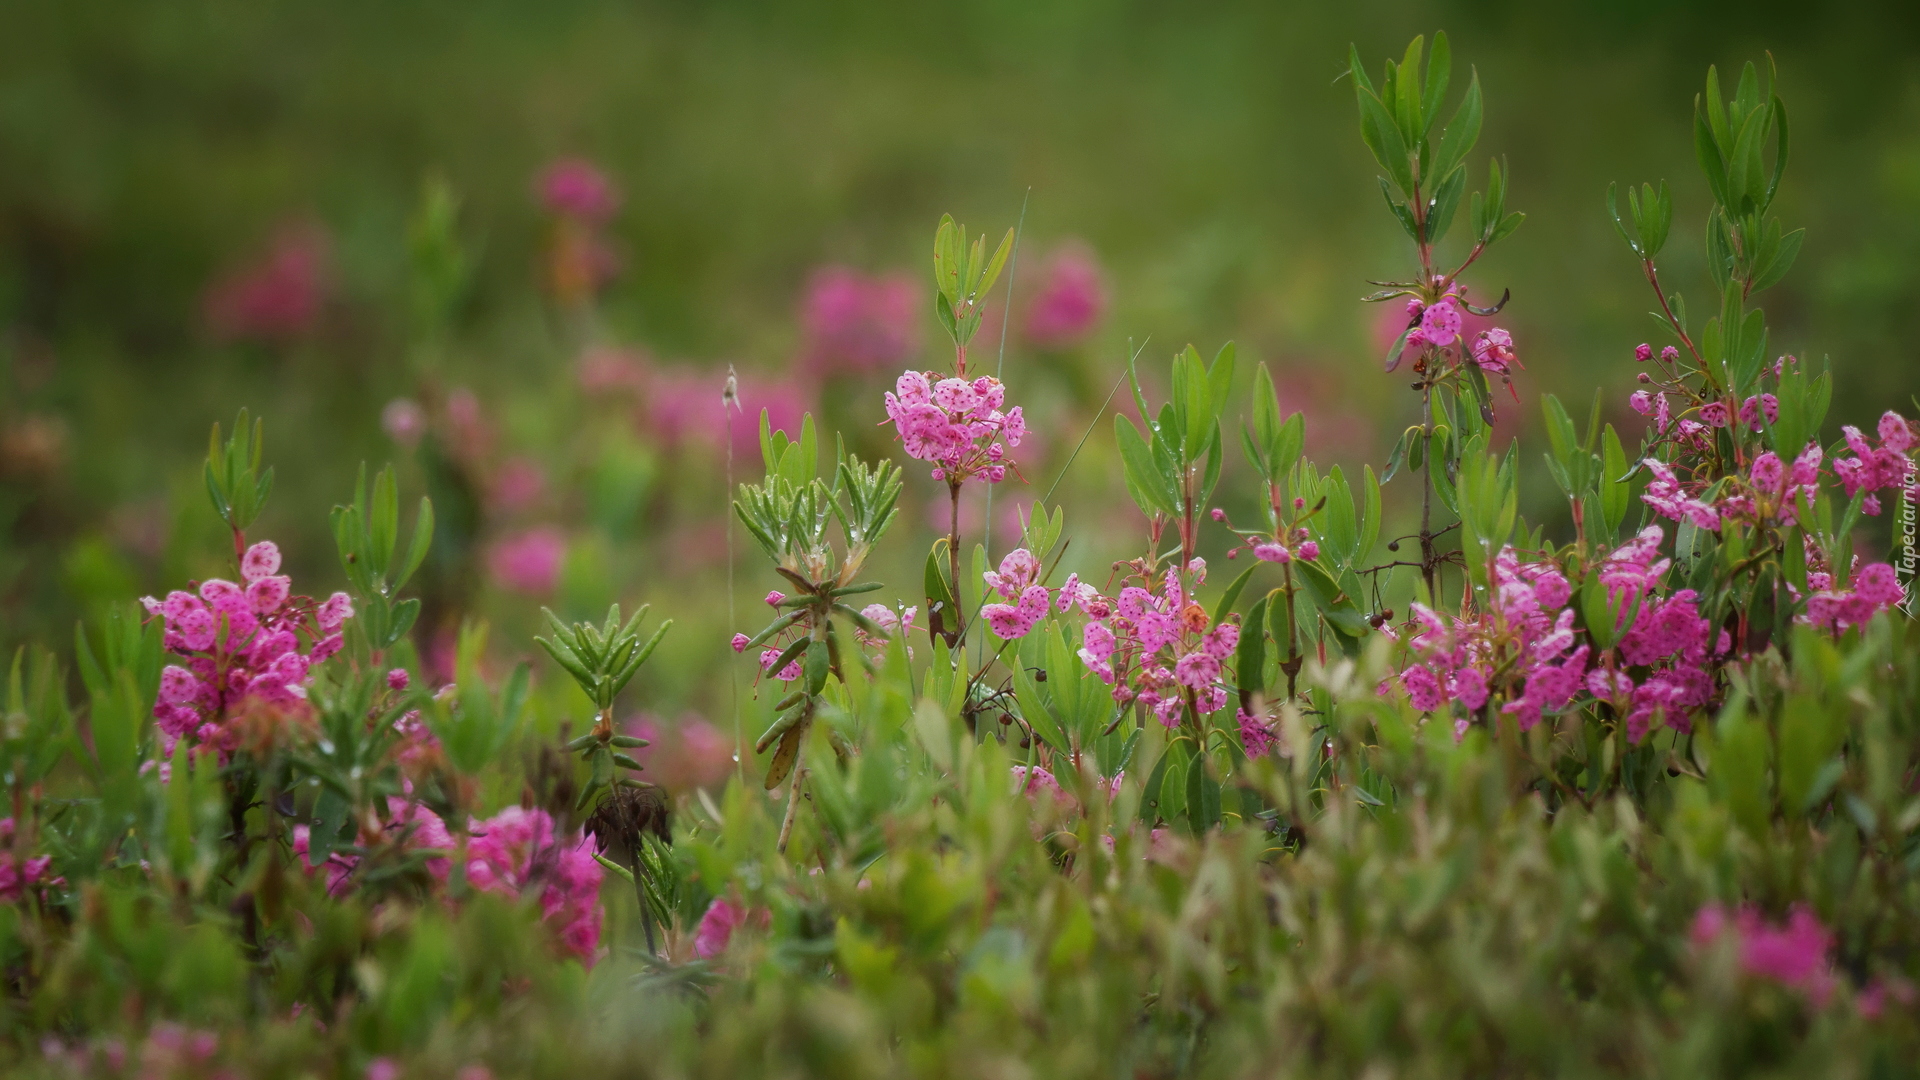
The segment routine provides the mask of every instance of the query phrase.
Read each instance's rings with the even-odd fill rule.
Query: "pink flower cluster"
[[[1127,586],[1111,601],[1071,578],[1062,590],[1061,611],[1076,603],[1088,617],[1078,655],[1098,677],[1114,687],[1113,698],[1123,704],[1134,701],[1154,712],[1164,726],[1178,727],[1189,703],[1197,714],[1207,715],[1225,708],[1230,691],[1222,683],[1224,667],[1239,643],[1240,626],[1231,622],[1213,623],[1203,607],[1187,598],[1178,569],[1169,569],[1161,580],[1159,594],[1140,586]],[[1189,566],[1194,586],[1204,581],[1204,562],[1197,559]]]
[[[576,218],[595,224],[603,223],[610,219],[619,206],[622,197],[613,183],[595,164],[582,158],[564,158],[552,162],[539,174],[535,186],[535,194],[546,209],[553,213]]]
[[[264,253],[209,286],[203,302],[204,317],[215,337],[228,341],[279,342],[301,337],[317,324],[326,300],[330,242],[325,231],[312,223],[283,226]]]
[[[1220,683],[1224,664],[1237,647],[1240,628],[1235,622],[1213,625],[1203,606],[1190,601],[1182,585],[1182,571],[1170,568],[1158,582],[1160,593],[1138,585],[1123,588],[1117,598],[1108,598],[1073,574],[1057,591],[1038,583],[1040,565],[1031,552],[1021,547],[1005,555],[998,570],[984,573],[984,582],[1004,600],[984,605],[981,613],[997,637],[1009,640],[1024,637],[1053,610],[1063,614],[1077,608],[1088,618],[1077,654],[1093,673],[1113,687],[1113,699],[1123,704],[1139,700],[1169,726],[1178,726],[1189,698],[1202,715],[1225,708],[1229,691]],[[1205,581],[1205,560],[1194,559],[1187,571],[1195,587]]]
[[[1863,501],[1863,513],[1878,515],[1881,507],[1876,492],[1884,488],[1898,488],[1909,501],[1920,499],[1920,485],[1915,482],[1910,452],[1917,443],[1910,424],[1896,412],[1888,411],[1879,419],[1878,430],[1881,445],[1875,448],[1857,427],[1843,427],[1843,435],[1854,457],[1836,459],[1832,469],[1850,498],[1862,491],[1868,492]]]
[[[475,889],[514,899],[537,892],[541,915],[566,949],[590,965],[597,954],[602,921],[599,893],[604,872],[594,857],[592,842],[584,836],[557,837],[552,818],[543,810],[515,806],[507,807],[489,819],[473,819],[468,826],[466,880]],[[410,849],[437,853],[427,861],[427,869],[443,884],[450,876],[456,843],[441,818],[423,806],[398,797],[388,798],[389,828]],[[337,895],[347,886],[359,860],[355,856],[334,852],[325,863],[328,893]],[[304,825],[296,827],[292,847],[309,875],[320,868],[308,861],[310,834]]]
[[[1664,517],[1676,521],[1686,521],[1701,529],[1716,531],[1720,528],[1719,510],[1712,503],[1706,502],[1689,493],[1687,486],[1680,482],[1670,465],[1649,457],[1644,464],[1653,477],[1642,496],[1643,501]]]
[[[1031,804],[1038,805],[1043,796],[1050,803],[1067,810],[1076,809],[1079,804],[1072,794],[1066,791],[1052,772],[1038,764],[1030,766],[1022,764],[1010,767],[1015,790],[1026,797]],[[1100,777],[1097,782],[1096,791],[1103,792],[1109,802],[1118,795],[1125,773],[1122,769],[1110,777]]]
[[[1854,573],[1852,589],[1833,589],[1830,584],[1830,574],[1810,573],[1809,581],[1818,591],[1808,597],[1802,620],[1834,633],[1863,624],[1877,613],[1903,604],[1907,598],[1895,569],[1888,563],[1873,563],[1861,567]]]
[[[1237,709],[1236,720],[1243,747],[1250,757],[1263,757],[1279,740],[1270,723],[1244,709]]]
[[[486,564],[490,575],[498,585],[512,591],[534,596],[549,595],[556,587],[566,550],[566,538],[560,530],[551,526],[540,526],[501,538],[490,545],[486,553]]]
[[[1574,649],[1573,612],[1567,606],[1573,590],[1557,566],[1550,563],[1521,563],[1509,546],[1496,557],[1493,568],[1493,591],[1483,610],[1470,618],[1449,620],[1421,603],[1412,605],[1412,616],[1421,629],[1408,643],[1416,661],[1400,672],[1399,681],[1416,708],[1432,713],[1455,701],[1470,714],[1478,713],[1491,700],[1506,699],[1501,711],[1514,714],[1522,731],[1538,723],[1544,710],[1562,709],[1571,698],[1585,669],[1588,648]],[[1457,720],[1456,733],[1464,733],[1468,720]]]
[[[261,541],[248,548],[241,559],[242,585],[214,578],[199,585],[198,595],[177,589],[162,600],[142,598],[148,612],[163,619],[165,648],[185,661],[164,668],[154,714],[170,754],[173,742],[185,736],[228,753],[232,748],[224,725],[237,705],[249,699],[285,709],[302,703],[310,668],[335,654],[343,643],[342,626],[353,613],[351,599],[342,591],[317,604],[305,597],[292,597],[289,577],[278,574],[282,555],[271,541]]]
[[[1028,312],[1024,328],[1026,339],[1043,348],[1065,348],[1079,343],[1094,331],[1107,308],[1107,296],[1098,262],[1085,246],[1072,245],[1063,248],[1052,255],[1042,271],[1041,284]]]
[[[983,576],[986,585],[1000,595],[1004,601],[983,605],[981,613],[996,636],[1008,640],[1024,637],[1041,620],[1045,618],[1051,607],[1051,594],[1045,586],[1036,583],[1040,573],[1039,561],[1026,548],[1016,548],[1003,558],[997,571],[986,571]]]
[[[1824,453],[1817,443],[1810,442],[1790,467],[1783,464],[1774,452],[1766,451],[1756,456],[1749,467],[1744,491],[1735,490],[1719,499],[1718,510],[1721,515],[1754,523],[1775,522],[1789,528],[1797,519],[1799,498],[1804,496],[1810,503],[1818,494],[1819,472]]]
[[[985,375],[970,381],[960,378],[939,378],[937,373],[908,370],[897,379],[896,390],[885,394],[886,411],[910,457],[934,463],[933,478],[957,484],[977,476],[993,484],[1004,479],[1008,469],[1007,451],[1018,447],[1027,430],[1020,405],[1002,412],[1005,394],[1000,380]]]
[[[802,368],[817,376],[841,373],[863,374],[902,363],[918,351],[921,296],[913,278],[899,271],[870,278],[846,267],[830,266],[815,270],[808,283],[801,307],[803,339]]]
[[[1586,695],[1611,704],[1625,720],[1629,737],[1638,742],[1659,718],[1675,729],[1688,730],[1693,711],[1710,704],[1718,691],[1706,663],[1730,649],[1730,640],[1699,614],[1692,589],[1657,598],[1654,593],[1671,562],[1660,557],[1661,529],[1653,525],[1603,559],[1597,571],[1617,609],[1634,619],[1615,650],[1603,652],[1594,666],[1591,645],[1577,644],[1571,586],[1558,566],[1550,562],[1521,563],[1511,548],[1502,550],[1493,567],[1493,595],[1479,614],[1450,620],[1418,603],[1412,609],[1421,630],[1408,644],[1416,659],[1398,677],[1415,708],[1430,712],[1458,702],[1471,716],[1493,701],[1525,731]],[[1463,734],[1471,720],[1458,718],[1455,733]]]
[[[1743,904],[1730,913],[1719,903],[1708,903],[1696,915],[1691,928],[1691,939],[1697,948],[1709,948],[1730,934],[1737,949],[1743,972],[1800,991],[1816,1009],[1824,1007],[1836,985],[1829,956],[1834,944],[1833,935],[1823,926],[1815,914],[1802,904],[1794,906],[1783,925],[1769,924],[1752,904]]]
[[[64,879],[51,876],[49,872],[52,860],[50,855],[38,855],[20,859],[13,850],[15,831],[14,819],[10,816],[0,819],[0,902],[15,902],[25,897],[30,890],[46,886],[64,884]]]

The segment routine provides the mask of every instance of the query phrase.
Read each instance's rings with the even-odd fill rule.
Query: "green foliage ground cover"
[[[909,457],[939,469],[932,548],[884,554],[905,482],[892,446],[848,426],[764,420],[711,479],[741,480],[731,569],[773,622],[734,641],[742,738],[719,777],[662,789],[636,758],[644,744],[620,709],[730,655],[672,605],[575,621],[604,579],[584,573],[534,639],[466,615],[446,541],[473,542],[450,393],[416,447],[431,499],[403,515],[394,470],[363,471],[329,518],[336,568],[289,567],[269,543],[282,443],[243,413],[197,475],[199,597],[128,590],[82,625],[73,646],[22,648],[8,676],[1,758],[12,806],[2,855],[0,1044],[21,1076],[1905,1075],[1919,1043],[1920,774],[1915,628],[1891,599],[1875,599],[1868,498],[1910,515],[1905,474],[1913,432],[1897,414],[1873,435],[1822,436],[1831,378],[1807,365],[1773,367],[1759,295],[1795,242],[1777,222],[1785,108],[1753,67],[1694,106],[1710,210],[1675,216],[1664,187],[1635,187],[1619,227],[1665,310],[1674,355],[1648,378],[1696,428],[1660,414],[1630,456],[1599,410],[1578,426],[1555,398],[1543,401],[1548,512],[1521,513],[1519,453],[1495,438],[1512,341],[1462,280],[1482,252],[1518,227],[1512,172],[1469,156],[1482,119],[1479,82],[1418,42],[1382,79],[1354,56],[1351,79],[1365,142],[1420,269],[1379,286],[1408,331],[1386,351],[1423,403],[1378,476],[1303,459],[1303,425],[1265,367],[1187,349],[1166,366],[1128,363],[1133,399],[1089,428],[1132,559],[1062,581],[1081,513],[1021,502],[1025,566],[960,511],[1021,442],[977,341],[997,276],[1018,266],[945,219],[933,245],[934,308],[956,347],[932,382],[940,416],[849,394],[834,405],[867,426],[885,412]],[[444,324],[463,256],[444,189],[430,189],[412,231],[421,320],[409,359],[429,392],[449,371]],[[591,235],[584,202],[558,216],[548,296],[565,333],[590,335],[597,307],[569,259]],[[1705,221],[1707,264],[1688,320],[1661,252],[1675,218]],[[1827,467],[1783,488],[1763,476],[1823,450]],[[1179,617],[1163,644],[1142,634],[1145,604]],[[1664,652],[1633,634],[1680,625]]]

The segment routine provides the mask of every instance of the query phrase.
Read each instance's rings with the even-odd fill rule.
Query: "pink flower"
[[[1730,420],[1728,408],[1724,403],[1717,401],[1712,401],[1701,406],[1699,414],[1702,423],[1714,428],[1723,428],[1729,426]]]
[[[17,862],[13,849],[15,826],[13,817],[0,819],[0,902],[14,902],[23,899],[29,890],[41,887],[65,884],[65,879],[49,875],[52,859],[47,855],[33,856]]]
[[[1276,542],[1264,542],[1255,546],[1253,550],[1256,557],[1263,561],[1285,564],[1292,561],[1292,553],[1283,545]]]
[[[765,909],[751,910],[730,896],[723,896],[713,900],[702,917],[696,930],[693,948],[694,955],[705,960],[720,956],[727,948],[735,931],[744,926],[756,926],[763,929],[770,924],[770,912]]]
[[[1766,425],[1778,422],[1778,400],[1771,392],[1748,397],[1743,403],[1739,412],[1739,420],[1755,432],[1763,430],[1763,425],[1759,416],[1764,413]]]
[[[1021,406],[1001,411],[1005,395],[1003,385],[995,378],[983,376],[969,382],[959,378],[932,379],[933,373],[909,371],[898,377],[895,390],[884,394],[886,413],[909,457],[933,463],[932,477],[958,484],[978,476],[990,484],[1002,481],[1008,470],[1007,451],[1018,446],[1027,431]]]
[[[1068,245],[1055,252],[1042,269],[1040,286],[1029,310],[1024,330],[1027,340],[1043,348],[1064,348],[1083,341],[1097,326],[1107,306],[1107,298],[1099,266],[1091,251],[1083,245]]]
[[[1182,685],[1195,690],[1205,690],[1222,675],[1220,661],[1207,653],[1196,651],[1181,656],[1175,666],[1175,678]]]
[[[216,339],[231,341],[281,342],[305,335],[318,320],[325,300],[329,241],[325,232],[314,224],[284,225],[264,253],[211,284],[203,300],[204,316]]]
[[[249,698],[283,709],[301,708],[311,667],[331,657],[342,644],[341,628],[353,612],[350,597],[338,592],[320,605],[304,597],[292,598],[290,578],[276,573],[282,564],[279,550],[271,541],[259,541],[244,551],[239,562],[245,587],[219,578],[200,583],[199,595],[175,589],[163,601],[148,597],[141,602],[148,612],[162,621],[162,646],[181,661],[164,667],[153,715],[163,737],[161,751],[169,755],[176,740],[191,737],[199,744],[212,744],[224,757],[233,747],[225,724],[236,707]],[[303,653],[302,638],[311,643]]]
[[[599,224],[609,220],[620,204],[620,194],[605,174],[589,161],[578,157],[555,160],[542,171],[536,181],[536,196],[551,213],[574,217],[593,224]]]
[[[845,267],[830,266],[815,270],[808,283],[800,314],[804,338],[802,365],[814,374],[865,373],[902,363],[918,351],[922,301],[914,277],[898,272],[869,278]]]
[[[1051,797],[1051,801],[1070,804],[1074,801],[1062,788],[1057,779],[1049,770],[1039,766],[1013,765],[1011,771],[1017,790],[1031,801],[1037,801],[1036,796],[1045,794]]]
[[[1040,567],[1037,559],[1026,548],[1015,548],[1002,558],[998,572],[988,571],[983,574],[984,582],[1007,599],[1015,600],[1036,580]]]
[[[1454,297],[1449,295],[1426,307],[1421,316],[1420,332],[1425,342],[1437,347],[1446,347],[1459,338],[1462,322],[1461,312]]]
[[[751,640],[748,635],[741,633],[736,633],[731,640],[731,646],[736,653],[743,652]]]
[[[1236,720],[1244,749],[1250,757],[1263,757],[1277,740],[1271,729],[1261,720],[1243,709],[1236,712]]]
[[[1718,512],[1713,506],[1689,495],[1668,465],[1656,459],[1648,458],[1643,463],[1654,476],[1642,496],[1642,500],[1664,516],[1677,521],[1689,521],[1699,528],[1717,532],[1720,524]]]
[[[1815,1008],[1823,1008],[1835,985],[1829,958],[1834,939],[1809,908],[1799,904],[1792,908],[1784,925],[1769,924],[1752,905],[1743,904],[1730,915],[1720,905],[1711,903],[1699,910],[1691,927],[1691,938],[1697,947],[1709,947],[1727,933],[1732,935],[1739,951],[1741,967],[1746,973],[1801,991]]]
[[[495,509],[508,512],[525,509],[540,499],[546,488],[546,474],[536,463],[524,457],[513,457],[503,463],[492,478],[488,493],[490,501]]]
[[[1836,633],[1865,623],[1880,611],[1895,607],[1905,602],[1905,592],[1893,567],[1886,563],[1873,563],[1862,567],[1855,573],[1852,591],[1823,587],[1808,599],[1802,620]]]
[[[598,898],[603,872],[593,855],[591,842],[582,836],[556,837],[552,819],[542,810],[510,806],[490,819],[471,823],[467,877],[474,888],[515,898],[537,892],[542,918],[555,930],[562,945],[590,966],[597,952],[602,916]]]
[[[381,414],[381,425],[384,432],[398,445],[405,448],[411,448],[417,444],[426,427],[425,413],[417,403],[408,398],[395,398],[387,403]]]
[[[1635,347],[1634,354],[1637,361],[1643,363],[1650,361],[1654,355],[1652,347],[1647,343],[1643,343]]]
[[[487,566],[496,583],[510,590],[537,596],[551,593],[556,586],[566,547],[564,535],[556,528],[542,526],[495,541],[487,553]]]
[[[1471,355],[1478,366],[1484,370],[1505,374],[1517,359],[1510,333],[1504,329],[1496,327],[1482,332],[1476,338],[1471,350]]]

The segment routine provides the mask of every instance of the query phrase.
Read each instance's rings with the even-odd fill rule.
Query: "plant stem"
[[[964,647],[965,632],[964,617],[964,604],[961,598],[960,563],[960,529],[959,516],[962,485],[958,481],[949,480],[950,498],[949,564],[954,606],[954,633],[957,647]]]
[[[1421,553],[1421,572],[1427,588],[1429,602],[1437,609],[1440,605],[1437,583],[1437,568],[1431,526],[1431,507],[1433,487],[1432,474],[1434,459],[1431,437],[1433,430],[1431,384],[1423,392],[1423,436],[1425,451],[1423,457],[1423,484],[1420,533]]]
[[[777,843],[777,851],[784,856],[787,849],[796,818],[801,794],[801,786],[807,770],[800,763],[804,750],[804,736],[801,745],[797,751],[789,798]]]

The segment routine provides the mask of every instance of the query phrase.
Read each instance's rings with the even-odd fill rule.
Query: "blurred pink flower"
[[[507,589],[532,595],[544,595],[552,592],[556,584],[566,548],[566,539],[559,529],[549,526],[541,526],[494,541],[487,554],[488,569],[497,583]]]
[[[647,740],[650,746],[629,751],[645,766],[647,778],[675,793],[689,792],[695,789],[716,787],[724,782],[734,769],[734,744],[728,737],[697,713],[686,712],[671,724],[663,724],[656,717],[645,715],[629,720],[625,726],[628,733]]]
[[[651,359],[643,350],[614,347],[596,347],[585,352],[579,361],[577,375],[580,388],[590,395],[600,395],[612,393],[639,394],[646,386]]]
[[[1023,333],[1030,342],[1044,348],[1063,348],[1079,343],[1095,330],[1106,309],[1108,300],[1099,264],[1091,249],[1083,244],[1071,242],[1054,252],[1042,268],[1040,285],[1027,314]]]
[[[604,872],[593,856],[592,842],[580,834],[556,836],[553,821],[545,811],[509,806],[490,819],[472,822],[467,879],[476,889],[513,897],[524,896],[537,885],[542,916],[558,933],[564,946],[591,966],[598,948],[602,917],[598,896]]]
[[[0,901],[12,902],[20,900],[33,888],[46,885],[64,884],[64,879],[53,877],[48,873],[52,862],[51,856],[43,855],[33,856],[17,863],[12,849],[14,826],[14,819],[10,816],[0,820],[0,845],[8,849],[0,852]]]
[[[735,930],[744,925],[755,925],[763,929],[770,924],[770,912],[765,909],[751,910],[730,896],[723,896],[714,900],[704,914],[696,930],[693,950],[696,957],[708,959],[718,956],[725,951]]]
[[[454,456],[474,461],[485,457],[492,442],[492,433],[477,395],[468,387],[456,387],[448,394],[444,407],[448,448]]]
[[[684,367],[656,367],[648,373],[642,434],[660,446],[701,445],[721,453],[726,448],[727,418],[722,396],[725,385],[724,371]],[[742,374],[737,379],[739,411],[732,419],[734,454],[750,461],[758,461],[760,414],[765,409],[773,429],[798,435],[803,415],[814,408],[815,390],[810,381],[793,378],[774,379]]]
[[[536,193],[545,208],[554,213],[578,218],[591,223],[602,223],[611,218],[621,202],[620,194],[609,178],[594,164],[582,158],[571,157],[555,160],[541,172],[536,183]]]
[[[1816,1008],[1823,1007],[1835,986],[1829,958],[1834,938],[1807,906],[1794,905],[1784,925],[1768,924],[1752,904],[1742,904],[1731,913],[1715,902],[1701,907],[1691,927],[1691,937],[1696,946],[1707,947],[1727,933],[1732,933],[1738,946],[1743,971],[1802,991]]]
[[[1299,410],[1303,415],[1306,453],[1312,457],[1363,460],[1372,454],[1374,445],[1374,422],[1370,416],[1348,404],[1355,400],[1342,380],[1312,362],[1284,361],[1276,367],[1277,392],[1283,417]]]
[[[489,494],[494,509],[505,512],[523,510],[535,503],[545,493],[546,479],[544,471],[534,462],[524,457],[515,456],[504,462],[492,478]]]
[[[916,353],[919,346],[920,293],[915,278],[898,270],[870,278],[846,267],[828,266],[816,270],[808,281],[801,311],[804,342],[801,364],[812,374],[863,373],[896,366]]]
[[[329,241],[324,229],[310,222],[283,226],[262,254],[213,281],[203,297],[203,313],[209,327],[217,339],[271,342],[297,338],[310,330],[319,317],[325,298]]]
[[[425,429],[426,420],[424,412],[416,402],[407,398],[394,398],[382,409],[381,422],[383,430],[396,444],[409,449],[416,445]]]

